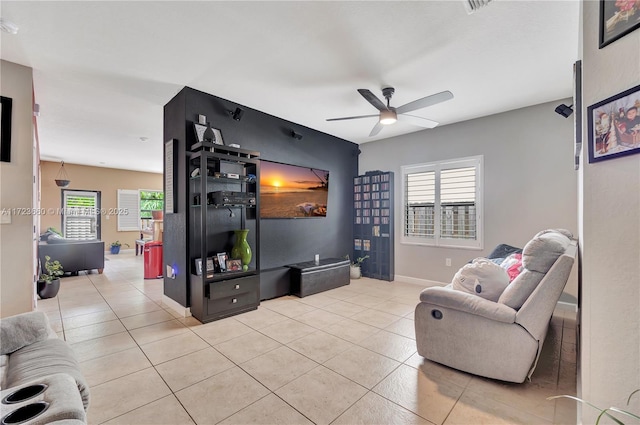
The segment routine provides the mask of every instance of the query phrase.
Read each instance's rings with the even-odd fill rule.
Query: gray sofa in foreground
[[[520,383],[531,377],[536,366],[554,309],[569,277],[577,252],[577,241],[571,240],[567,232],[545,231],[536,235],[522,250],[522,271],[504,290],[497,301],[486,299],[473,293],[453,289],[453,285],[425,289],[420,296],[420,301],[415,310],[415,328],[418,353],[425,358],[472,374],[505,381]]]
[[[0,319],[0,413],[3,423],[38,424],[79,424],[86,423],[86,410],[89,404],[89,390],[71,347],[64,341],[60,340],[50,326],[46,315],[41,312],[32,312]]]

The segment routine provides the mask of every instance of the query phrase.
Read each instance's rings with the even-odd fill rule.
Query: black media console
[[[291,270],[291,293],[301,298],[307,296],[346,285],[350,284],[350,261],[346,259],[336,258],[323,259],[318,262],[312,261],[287,265]]]

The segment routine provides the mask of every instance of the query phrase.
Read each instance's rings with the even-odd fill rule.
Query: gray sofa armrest
[[[478,296],[447,288],[439,287],[430,287],[422,291],[420,295],[420,300],[427,303],[483,317],[488,319],[506,323],[515,323],[516,315],[516,311],[506,305],[487,300]]]
[[[10,354],[28,345],[51,338],[52,330],[49,323],[48,317],[42,312],[30,312],[4,318],[0,322],[0,354]]]

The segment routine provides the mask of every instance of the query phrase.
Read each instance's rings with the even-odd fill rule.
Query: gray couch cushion
[[[507,287],[497,301],[506,305],[512,308],[519,309],[530,296],[549,270],[560,256],[565,252],[570,243],[570,238],[566,235],[572,235],[568,231],[561,229],[558,230],[552,229],[539,232],[525,246],[523,250],[522,257],[523,270]]]
[[[26,346],[49,338],[49,322],[47,316],[41,312],[31,312],[0,319],[0,355],[9,354]]]
[[[89,388],[80,371],[80,367],[70,346],[64,341],[57,339],[48,339],[28,345],[13,353],[9,359],[9,370],[7,376],[7,386],[18,386],[35,379],[58,373],[66,373],[74,378],[86,409],[89,403]]]
[[[565,235],[558,232],[551,231],[545,233],[539,234],[527,243],[523,250],[523,267],[528,270],[535,271],[542,273],[546,273],[551,267],[558,257],[564,253],[571,240]]]
[[[533,292],[544,276],[545,274],[524,269],[507,287],[500,296],[498,300],[499,303],[504,304],[514,309],[519,309]]]

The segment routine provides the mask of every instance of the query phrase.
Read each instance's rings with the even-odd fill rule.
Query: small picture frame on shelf
[[[207,260],[207,277],[211,277],[213,276],[215,272],[215,268],[213,259],[212,257],[208,257]]]
[[[214,132],[215,138],[214,143],[218,145],[225,145],[222,135],[221,130],[214,128],[212,128],[213,132]]]
[[[202,142],[204,138],[204,133],[207,127],[207,126],[202,124],[196,123],[194,123],[194,129],[196,134],[196,138],[198,142]]]
[[[221,273],[227,271],[227,258],[228,258],[226,253],[219,253],[216,255],[219,265]]]
[[[241,271],[242,269],[242,264],[240,259],[230,259],[226,261],[227,271]]]
[[[201,276],[202,274],[202,259],[200,258],[196,258],[195,261],[195,269],[196,275]]]

